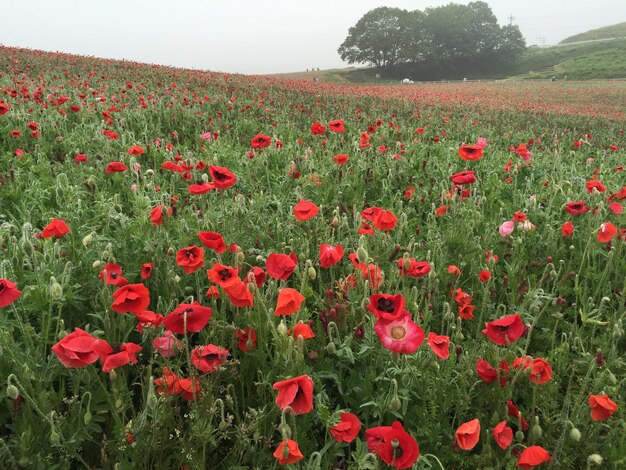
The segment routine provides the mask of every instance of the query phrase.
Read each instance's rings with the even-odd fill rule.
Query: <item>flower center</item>
[[[378,300],[377,305],[377,309],[384,312],[389,313],[393,313],[395,312],[395,308],[392,300],[384,298],[382,298]]]
[[[392,327],[391,332],[391,337],[395,340],[401,340],[405,338],[406,334],[406,330],[403,326],[399,325]]]
[[[221,280],[224,281],[228,280],[231,276],[230,270],[224,269],[220,271],[219,274]]]

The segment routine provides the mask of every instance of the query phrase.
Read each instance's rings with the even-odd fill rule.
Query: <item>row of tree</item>
[[[343,60],[351,64],[369,64],[385,71],[387,75],[396,77],[409,76],[416,79],[458,78],[491,75],[503,72],[514,65],[526,47],[524,38],[516,25],[499,26],[496,18],[488,4],[479,0],[465,5],[452,3],[445,6],[412,11],[396,8],[382,7],[369,11],[349,31],[348,36],[337,51]]]

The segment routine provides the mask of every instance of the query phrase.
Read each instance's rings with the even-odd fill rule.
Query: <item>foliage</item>
[[[567,44],[577,42],[603,39],[626,38],[626,22],[617,24],[591,30],[571,36],[561,41],[559,44]]]

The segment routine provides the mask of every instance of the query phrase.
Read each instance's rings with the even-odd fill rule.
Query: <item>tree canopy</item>
[[[338,50],[341,59],[351,64],[359,63],[372,65],[396,74],[409,73],[416,75],[441,74],[464,75],[489,71],[504,70],[514,64],[525,49],[525,41],[518,27],[514,25],[499,26],[496,18],[488,4],[480,0],[466,5],[452,3],[439,7],[410,11],[397,8],[379,7],[368,12],[349,30],[349,34]]]

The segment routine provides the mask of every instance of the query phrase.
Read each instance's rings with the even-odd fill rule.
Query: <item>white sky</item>
[[[0,0],[0,44],[87,55],[218,71],[254,74],[300,71],[313,67],[326,68],[345,67],[336,51],[347,35],[349,29],[368,11],[379,6],[397,7],[412,10],[448,4],[448,0],[170,0]],[[508,17],[512,13],[528,44],[554,44],[568,36],[590,29],[626,21],[626,0],[489,0],[489,4],[501,25],[509,22]],[[468,4],[468,0],[457,0],[456,3]]]

